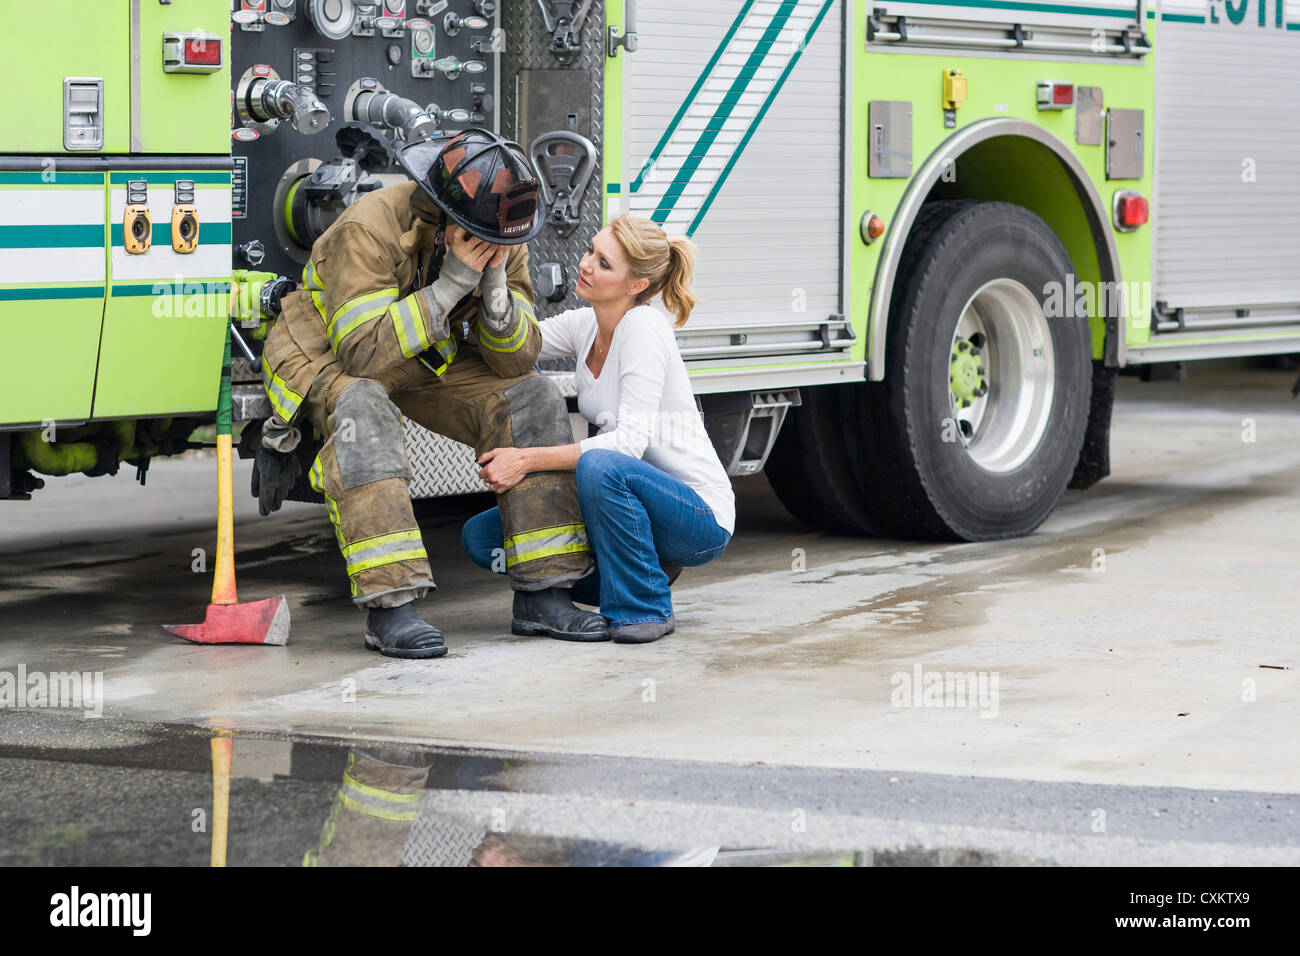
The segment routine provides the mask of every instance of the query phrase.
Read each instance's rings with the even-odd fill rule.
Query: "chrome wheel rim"
[[[954,328],[950,351],[948,398],[955,438],[979,467],[991,473],[1008,473],[1023,464],[1040,444],[1049,422],[1055,390],[1055,355],[1047,319],[1037,297],[1021,283],[1004,277],[983,284],[967,301]]]

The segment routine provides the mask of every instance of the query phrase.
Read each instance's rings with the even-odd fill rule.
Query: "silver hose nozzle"
[[[285,80],[262,80],[250,90],[250,107],[255,117],[263,122],[273,119],[289,120],[300,133],[310,135],[321,132],[329,125],[331,117],[328,108],[319,100],[311,89]]]

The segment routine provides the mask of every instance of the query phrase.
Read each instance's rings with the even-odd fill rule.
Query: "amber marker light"
[[[860,224],[860,232],[862,240],[865,244],[869,245],[882,235],[885,230],[885,223],[870,210],[863,214]]]

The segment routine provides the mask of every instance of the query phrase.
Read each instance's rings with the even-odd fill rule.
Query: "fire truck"
[[[480,125],[500,130],[527,150],[542,183],[548,224],[529,249],[539,316],[575,307],[576,264],[590,236],[621,212],[646,216],[698,243],[700,307],[676,336],[714,445],[730,475],[765,472],[782,503],[803,522],[828,532],[978,540],[1024,535],[1043,523],[1068,487],[1085,488],[1106,475],[1114,383],[1119,370],[1211,358],[1300,352],[1300,117],[1286,98],[1300,76],[1300,0],[374,0],[63,0],[57,15],[10,18],[0,70],[15,97],[0,135],[0,497],[28,497],[48,474],[109,474],[184,450],[215,411],[227,328],[232,327],[234,418],[251,423],[272,413],[260,366],[261,343],[317,238],[352,201],[400,180],[394,147]],[[407,423],[413,497],[482,491],[469,450]],[[572,366],[542,369],[572,395]]]

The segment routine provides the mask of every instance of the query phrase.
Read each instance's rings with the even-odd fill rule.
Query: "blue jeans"
[[[689,566],[703,565],[723,552],[731,535],[718,525],[710,508],[690,486],[643,461],[618,452],[595,449],[581,455],[575,477],[582,515],[596,558],[596,572],[575,583],[571,598],[580,603],[598,605],[612,626],[665,621],[673,614],[670,588],[660,562]],[[462,545],[472,560],[484,568],[504,574],[503,532],[497,507],[471,518],[462,529]]]

